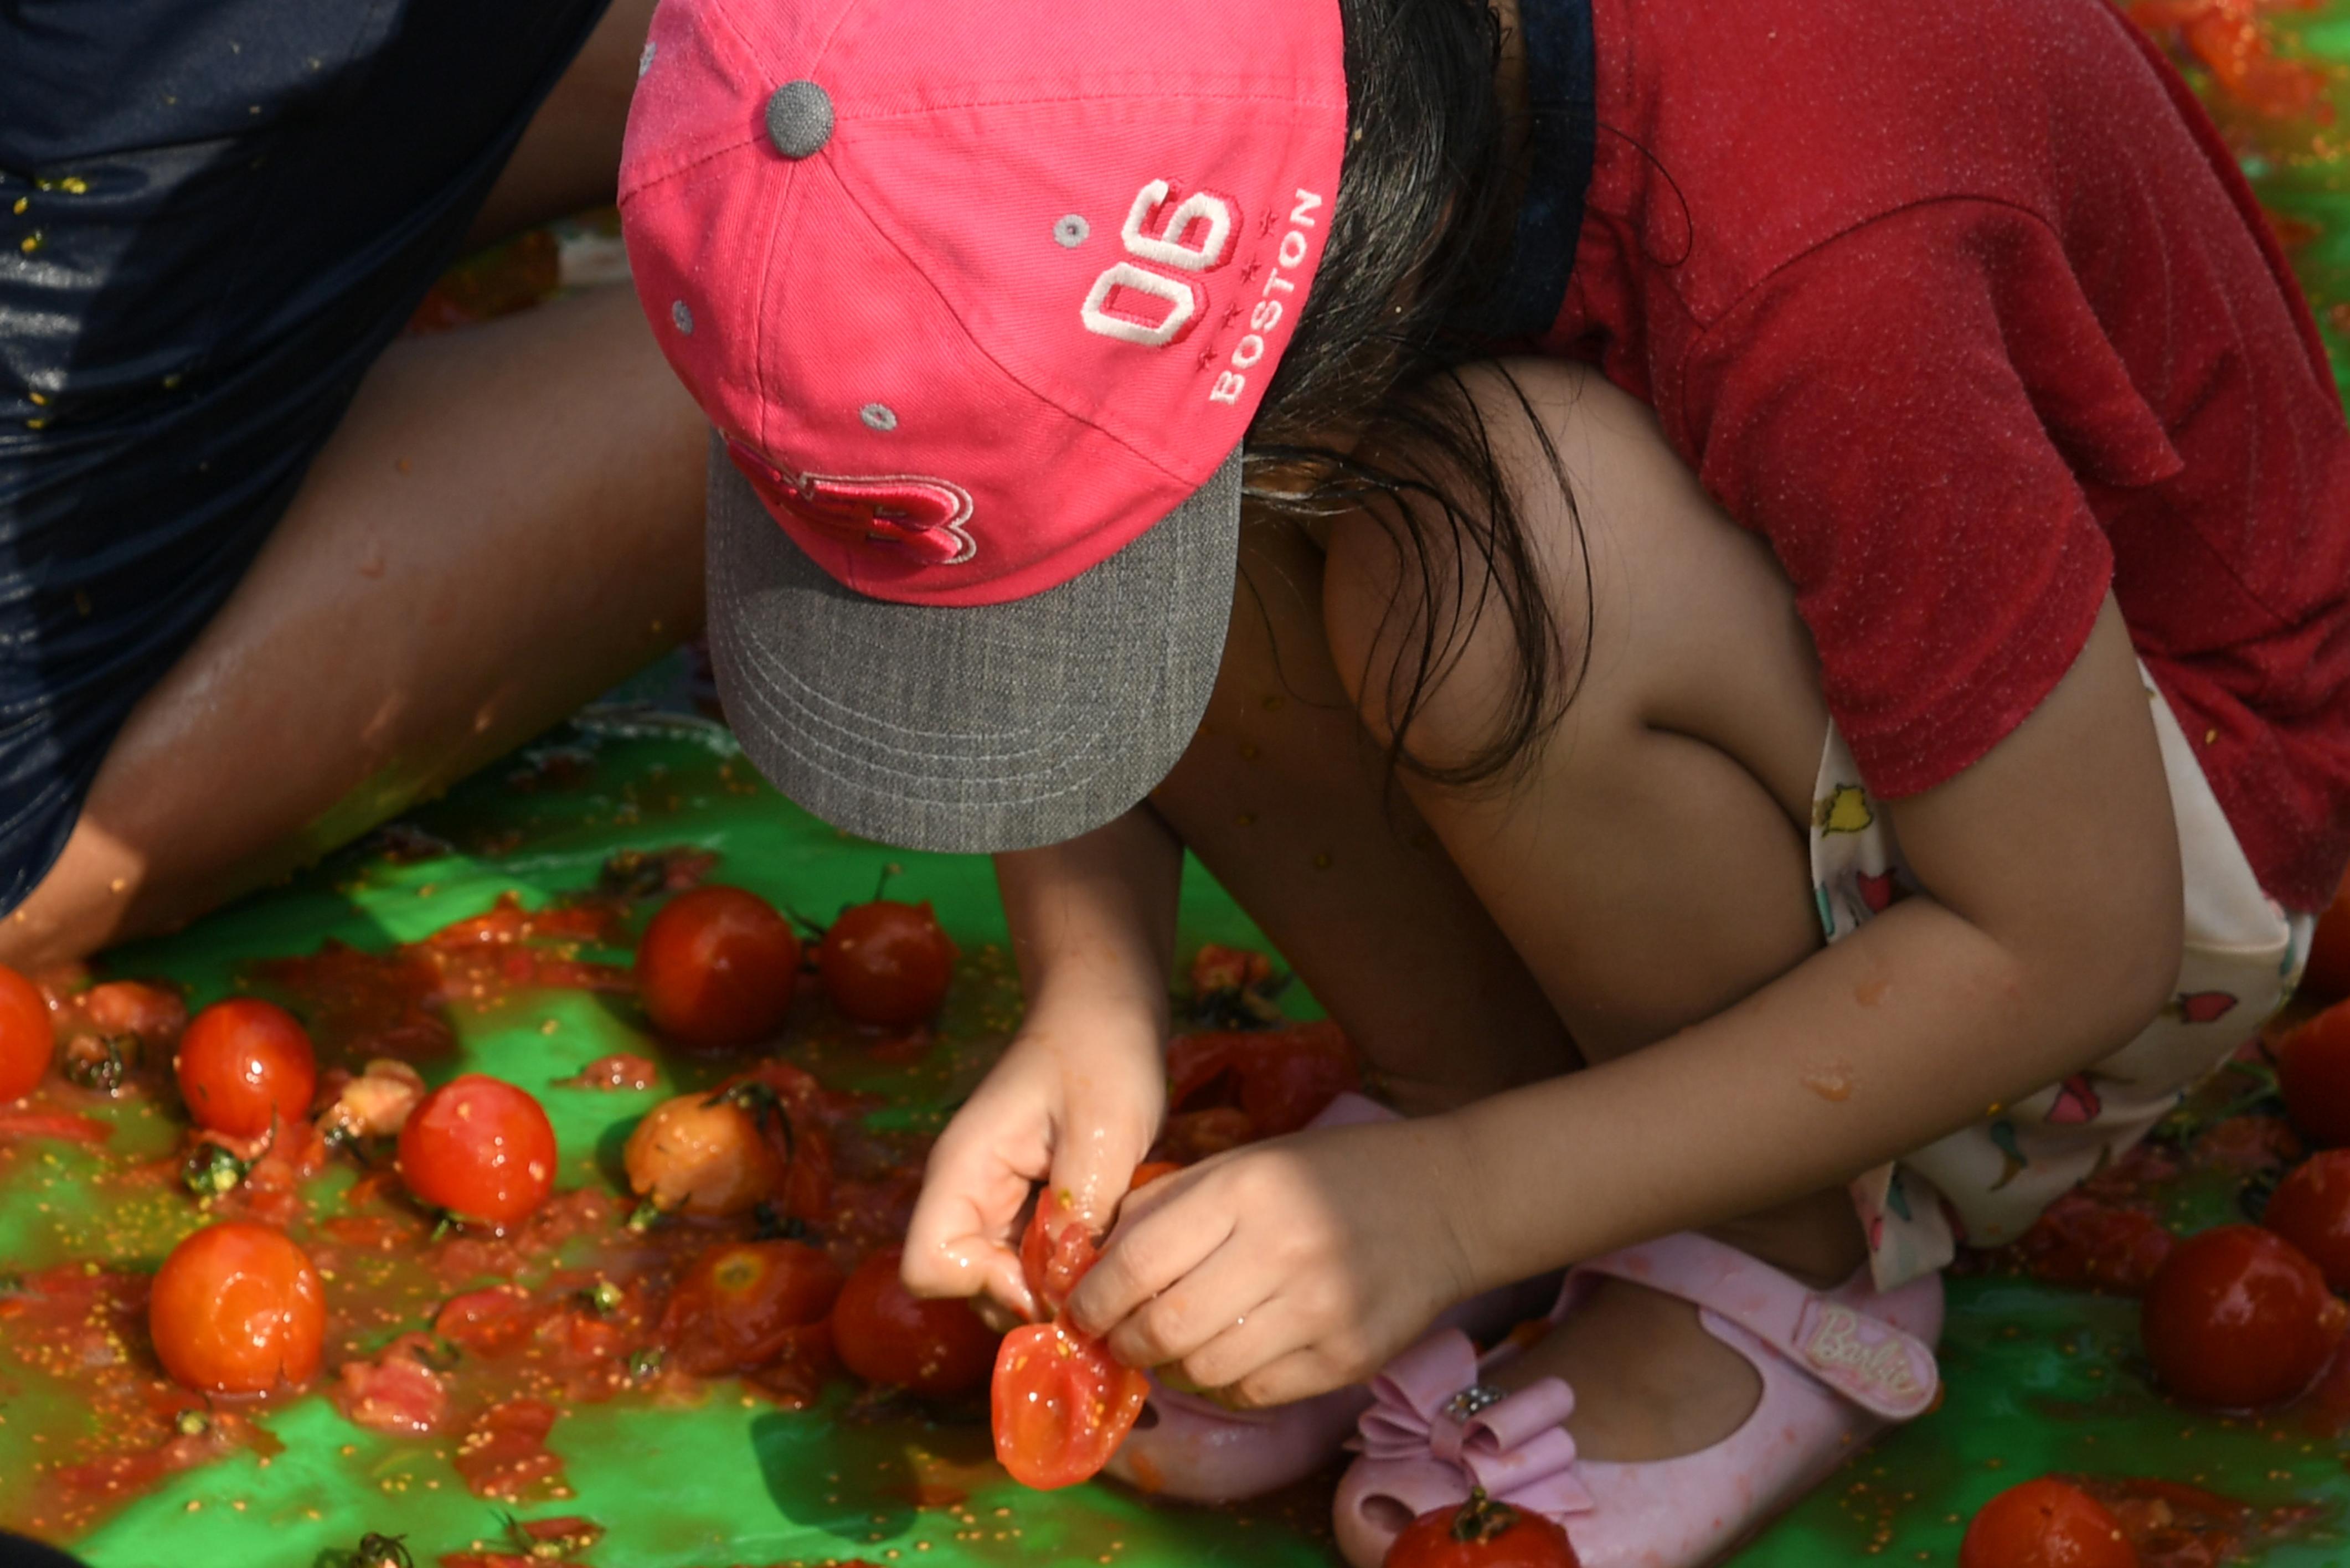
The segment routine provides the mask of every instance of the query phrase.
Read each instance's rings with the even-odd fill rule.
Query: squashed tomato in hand
[[[503,1227],[528,1217],[553,1190],[557,1161],[556,1136],[543,1108],[528,1092],[496,1078],[468,1073],[425,1096],[411,1112],[399,1135],[397,1164],[403,1181],[419,1201],[461,1219]]]
[[[1382,1568],[1580,1568],[1580,1562],[1564,1529],[1542,1514],[1490,1500],[1481,1490],[1459,1506],[1440,1508],[1421,1514],[1392,1542]]]
[[[1961,1544],[1959,1568],[2137,1568],[2138,1556],[2112,1511],[2075,1486],[2056,1479],[2040,1479],[2008,1489],[1985,1504],[1970,1524]]]
[[[16,971],[0,965],[0,1106],[25,1096],[39,1085],[49,1065],[54,1050],[54,1033],[47,1001],[38,988]]]
[[[950,1398],[971,1393],[987,1382],[1000,1337],[986,1327],[963,1300],[917,1298],[900,1281],[901,1251],[894,1247],[870,1256],[850,1274],[833,1306],[830,1318],[833,1345],[843,1366],[868,1383],[902,1388],[929,1398]]]
[[[1150,1389],[1146,1375],[1114,1360],[1103,1342],[1056,1321],[1023,1326],[1005,1336],[997,1354],[991,1390],[991,1411],[996,1457],[1015,1480],[1035,1490],[1053,1490],[1086,1480],[1103,1469],[1137,1421]],[[1020,1250],[1029,1288],[1056,1318],[1068,1295],[1097,1259],[1098,1251],[1082,1221],[1072,1215],[1067,1194],[1051,1190],[1040,1195]]]
[[[902,1027],[924,1022],[936,1014],[949,988],[956,951],[927,902],[918,906],[889,900],[877,900],[846,909],[827,930],[817,950],[818,975],[826,994],[838,1012],[854,1022],[883,1027]]]
[[[686,1045],[719,1049],[746,1044],[776,1033],[789,1014],[801,960],[801,944],[786,919],[758,896],[740,888],[712,884],[681,894],[664,906],[648,925],[634,965],[640,1002],[660,1033]]]
[[[304,1251],[277,1230],[255,1222],[235,1221],[213,1224],[182,1241],[167,1258],[153,1282],[149,1308],[151,1336],[166,1373],[185,1387],[213,1393],[255,1394],[307,1383],[319,1371],[325,1336],[325,1297],[318,1276]]]
[[[2334,1005],[2291,1031],[2278,1045],[2278,1079],[2291,1121],[2314,1143],[2324,1147],[2350,1144],[2350,1001]]]
[[[832,1359],[827,1319],[843,1285],[840,1271],[823,1251],[799,1241],[775,1240],[720,1244],[701,1253],[681,1277],[662,1318],[660,1336],[679,1366],[699,1376],[749,1372],[787,1357],[821,1371]]]
[[[2350,1148],[2322,1150],[2292,1170],[2272,1194],[2263,1215],[2264,1225],[2283,1238],[2318,1267],[2332,1291],[2350,1293]]]
[[[2350,1324],[2350,1308],[2329,1293],[2318,1268],[2279,1236],[2251,1225],[2230,1225],[2201,1232],[2178,1242],[2150,1283],[2142,1304],[2142,1333],[2147,1353],[2164,1384],[2183,1400],[2218,1409],[2247,1411],[2280,1404],[2306,1389],[2324,1370]]]
[[[256,998],[232,998],[208,1006],[196,1014],[182,1034],[176,1061],[177,1081],[192,1118],[200,1127],[242,1137],[255,1137],[307,1116],[317,1085],[317,1064],[311,1042],[303,1025],[281,1007]]]

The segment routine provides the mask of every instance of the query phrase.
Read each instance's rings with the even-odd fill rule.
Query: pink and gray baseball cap
[[[785,794],[837,826],[897,845],[951,850],[1014,849],[1075,836],[1130,808],[1169,773],[1197,729],[1223,648],[1239,537],[1241,439],[1298,318],[1329,231],[1347,130],[1342,36],[1336,0],[663,0],[653,22],[626,138],[619,202],[637,289],[664,353],[714,425],[708,533],[710,631],[723,700],[748,755]]]

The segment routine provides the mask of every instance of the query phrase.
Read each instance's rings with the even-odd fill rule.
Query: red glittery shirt
[[[2110,587],[2143,661],[2175,708],[2263,886],[2290,909],[2323,908],[2350,857],[2350,439],[2314,324],[2230,156],[2173,71],[2104,0],[1595,0],[1597,146],[1572,278],[1546,350],[1589,359],[1655,409],[1669,439],[1731,515],[1769,538],[1820,652],[1827,701],[1873,790],[1895,797],[1933,787],[1979,759],[2040,702],[2074,659]]]

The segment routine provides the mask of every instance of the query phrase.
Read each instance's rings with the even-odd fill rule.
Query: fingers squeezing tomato
[[[556,1138],[543,1108],[528,1092],[497,1078],[469,1073],[426,1096],[411,1112],[398,1137],[398,1168],[411,1192],[421,1201],[460,1219],[502,1228],[529,1217],[552,1192],[557,1162]]]
[[[244,1220],[211,1225],[182,1241],[167,1258],[153,1282],[148,1311],[151,1338],[166,1373],[185,1387],[213,1393],[256,1394],[307,1383],[319,1370],[325,1337],[325,1296],[319,1278],[304,1250],[270,1226]]]
[[[996,1358],[992,1392],[993,1426],[997,1458],[1016,1480],[1037,1490],[1054,1490],[1086,1480],[1101,1469],[1136,1423],[1150,1390],[1146,1376],[1114,1360],[1102,1342],[1057,1319],[1063,1303],[1097,1257],[1097,1250],[1066,1193],[1049,1192],[1040,1198],[1020,1251],[1028,1285],[1057,1320],[1015,1329],[1004,1338]]]

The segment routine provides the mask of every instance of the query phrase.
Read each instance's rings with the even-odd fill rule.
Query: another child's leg
[[[259,558],[199,639],[139,705],[110,749],[62,856],[23,905],[0,922],[0,961],[39,965],[177,924],[360,833],[558,720],[699,627],[705,425],[660,356],[630,290],[605,289],[476,328],[395,345],[375,367]]]

